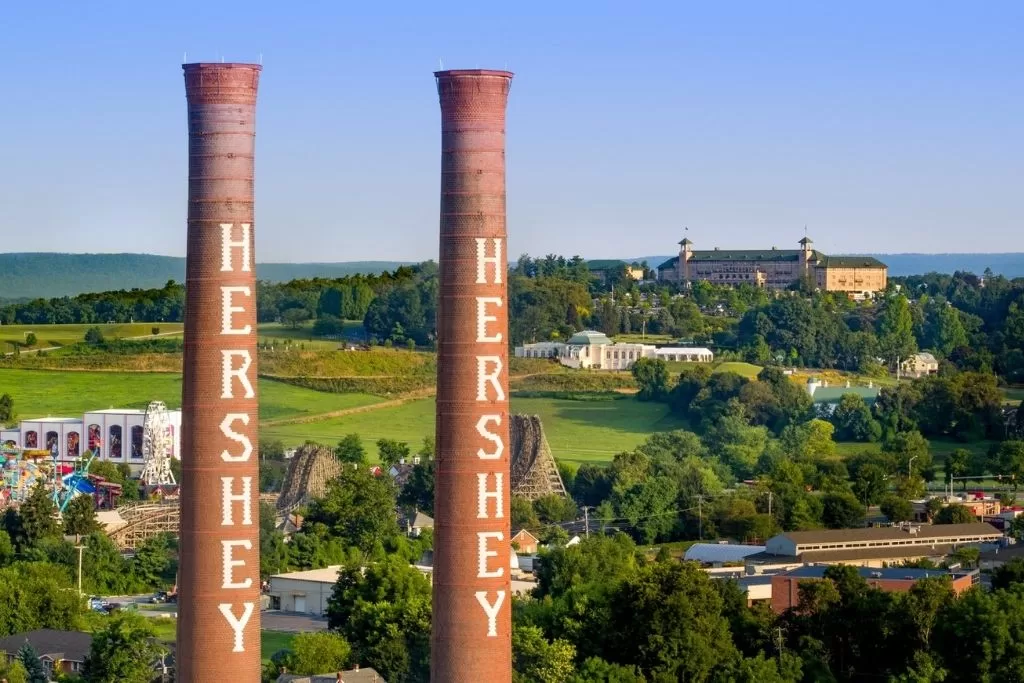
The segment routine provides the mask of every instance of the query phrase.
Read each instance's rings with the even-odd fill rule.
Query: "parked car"
[[[166,591],[159,591],[153,595],[150,600],[151,603],[157,604],[166,602],[168,598],[168,595]]]

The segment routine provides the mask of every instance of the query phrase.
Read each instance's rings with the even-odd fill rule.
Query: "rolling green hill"
[[[185,258],[134,253],[102,254],[32,253],[0,253],[0,299],[45,298],[76,295],[81,293],[138,288],[160,288],[169,280],[184,281]],[[257,265],[257,275],[260,279],[273,282],[283,282],[299,278],[324,277],[339,277],[355,273],[376,273],[394,269],[404,263],[384,261],[330,263],[262,263]]]

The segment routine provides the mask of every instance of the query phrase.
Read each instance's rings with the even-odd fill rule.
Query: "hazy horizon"
[[[972,6],[933,2],[722,6],[651,4],[629,9],[611,4],[518,5],[515,11],[464,4],[411,8],[391,17],[378,7],[307,3],[299,9],[266,2],[185,3],[164,6],[114,2],[95,8],[76,3],[10,6],[5,36],[9,68],[0,120],[8,132],[0,178],[0,220],[7,252],[184,254],[187,171],[183,61],[263,61],[257,118],[257,259],[267,263],[436,259],[439,174],[439,111],[431,72],[439,68],[506,67],[516,73],[509,102],[507,139],[509,252],[616,258],[622,253],[672,254],[686,227],[697,248],[793,248],[805,229],[824,253],[1008,253],[1023,252],[1024,96],[1017,87],[1024,57],[1016,29],[1024,20],[1024,5],[1004,1]]]

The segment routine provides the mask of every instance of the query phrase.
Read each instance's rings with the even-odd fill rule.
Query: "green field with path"
[[[540,415],[546,436],[554,454],[559,460],[570,462],[609,462],[616,453],[633,449],[654,432],[685,428],[685,422],[669,414],[668,407],[662,404],[644,403],[631,398],[601,401],[580,401],[544,398],[513,398],[510,405],[513,412]],[[265,427],[261,431],[262,437],[279,439],[292,446],[308,439],[333,444],[347,433],[359,433],[372,457],[376,455],[372,443],[381,438],[396,439],[410,443],[414,450],[424,437],[434,433],[435,401],[431,398],[410,401],[401,405],[363,412],[312,423]]]
[[[159,334],[180,333],[183,329],[183,323],[126,323],[124,324],[80,324],[52,325],[48,324],[36,325],[0,325],[0,350],[10,352],[9,343],[16,342],[24,348],[43,348],[66,345],[83,341],[86,331],[92,327],[98,327],[107,339],[151,336],[153,328],[159,328]],[[37,342],[33,347],[26,346],[26,338],[29,333],[36,334]]]
[[[169,407],[179,408],[181,400],[181,376],[173,373],[138,373],[82,372],[0,369],[0,394],[8,392],[14,399],[18,419],[46,416],[76,416],[90,410],[110,408],[145,408],[151,400],[163,400]],[[258,384],[261,420],[299,417],[364,406],[379,402],[381,398],[365,394],[333,394],[315,391],[261,378]]]

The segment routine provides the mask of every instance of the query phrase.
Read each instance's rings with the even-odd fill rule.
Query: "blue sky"
[[[181,61],[264,61],[257,120],[257,258],[263,262],[436,258],[439,176],[439,114],[432,74],[442,59],[445,68],[508,68],[516,73],[509,104],[507,145],[510,254],[580,253],[591,258],[672,253],[685,225],[698,248],[792,246],[807,229],[824,252],[905,251],[1024,251],[1024,2],[906,2],[440,3],[258,2],[64,2],[7,4],[0,29],[5,58],[0,119],[0,223],[5,251],[141,251],[182,256],[185,244],[186,124]]]

